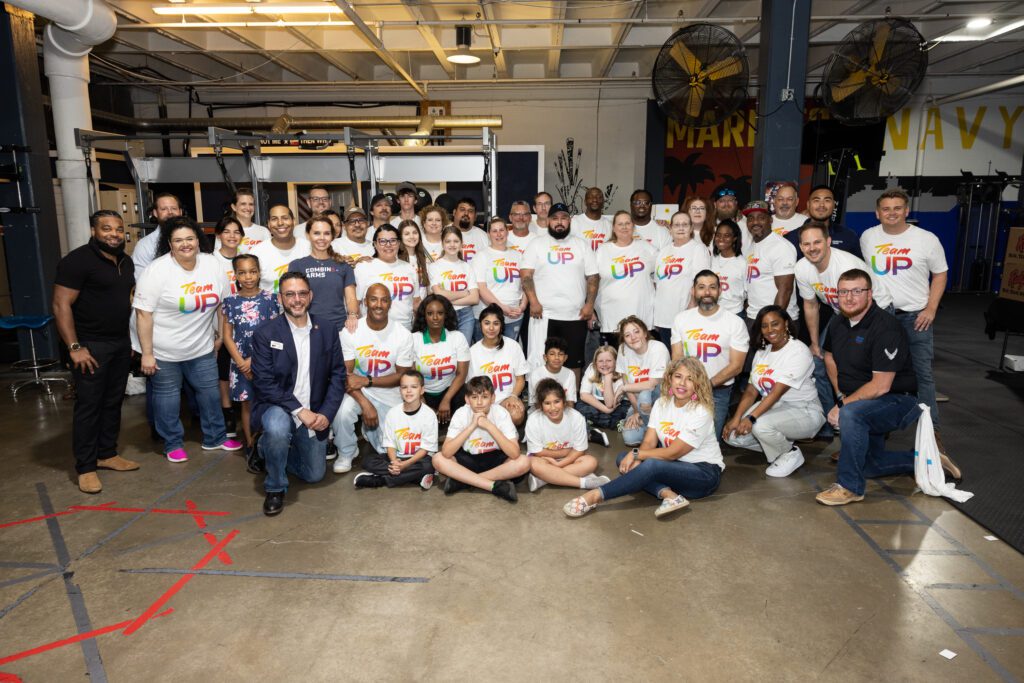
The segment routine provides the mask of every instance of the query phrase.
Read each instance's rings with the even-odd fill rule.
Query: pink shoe
[[[188,456],[187,452],[183,447],[172,451],[166,454],[167,460],[173,463],[179,463],[188,461]]]
[[[210,447],[202,446],[203,450],[215,450],[234,451],[238,451],[242,449],[243,445],[240,441],[233,439],[227,439],[221,445]]]

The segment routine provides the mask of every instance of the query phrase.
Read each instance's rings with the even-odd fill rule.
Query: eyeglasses
[[[354,218],[346,221],[346,225],[356,225],[360,224],[365,225],[369,222],[364,218]]]
[[[330,203],[330,196],[326,196],[322,197],[318,196],[310,196],[309,199],[310,202],[326,203]]]
[[[841,297],[845,297],[849,296],[858,297],[862,296],[866,292],[871,291],[870,288],[856,288],[852,289],[837,289],[837,295]]]
[[[529,212],[513,212],[509,215],[513,216],[522,217],[527,217],[531,215]]]
[[[551,207],[553,203],[549,202],[537,202],[533,205],[536,207]]]
[[[706,208],[704,207],[691,206],[688,210],[688,211],[697,212],[706,212]]]
[[[630,202],[632,206],[649,206],[653,203],[649,200],[634,200]]]
[[[286,299],[307,299],[310,295],[310,290],[302,290],[300,291],[290,291],[282,293],[282,296]]]
[[[384,238],[380,238],[375,241],[382,246],[392,246],[397,244],[399,240],[396,238],[390,238],[386,239]]]

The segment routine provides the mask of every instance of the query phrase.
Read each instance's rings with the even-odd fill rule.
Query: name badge
[[[282,342],[276,341],[271,341],[270,346],[272,349],[283,350],[284,347]]]

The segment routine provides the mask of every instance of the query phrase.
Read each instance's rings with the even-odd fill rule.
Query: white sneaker
[[[805,460],[800,447],[794,446],[791,450],[781,455],[772,463],[768,467],[766,471],[767,476],[780,478],[787,477],[804,464]]]
[[[689,505],[689,501],[681,495],[677,495],[675,498],[663,499],[660,505],[655,512],[655,516],[659,518],[674,511],[681,509]]]
[[[346,457],[339,454],[337,458],[334,461],[332,467],[333,472],[337,474],[348,473],[352,468],[352,457]]]
[[[594,428],[590,428],[588,435],[588,441],[595,443],[600,443],[605,447],[609,447],[610,443],[607,435],[604,431]]]
[[[531,473],[528,476],[528,484],[530,492],[534,492],[548,483],[540,479]]]
[[[582,478],[582,488],[589,489],[594,489],[604,485],[610,483],[611,479],[603,475],[599,476],[594,474],[590,474]]]

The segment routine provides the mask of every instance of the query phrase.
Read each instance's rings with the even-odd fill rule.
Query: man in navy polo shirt
[[[831,506],[843,505],[863,500],[866,478],[914,473],[914,450],[885,451],[886,433],[903,430],[915,423],[920,414],[917,396],[917,383],[906,333],[895,317],[880,308],[873,300],[871,278],[863,269],[850,269],[839,276],[837,290],[841,315],[833,320],[824,344],[826,368],[836,396],[836,404],[826,416],[832,427],[840,427],[842,444],[837,472],[837,482],[817,496],[817,502]],[[948,456],[941,455],[943,470],[959,479],[960,471]]]
[[[859,238],[856,232],[841,224],[833,222],[836,204],[833,192],[827,185],[817,185],[810,190],[806,206],[806,212],[809,217],[809,221],[821,221],[827,229],[827,235],[831,240],[831,247],[851,253],[859,259],[863,260]],[[786,233],[785,237],[800,251],[800,232],[799,229]]]

